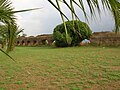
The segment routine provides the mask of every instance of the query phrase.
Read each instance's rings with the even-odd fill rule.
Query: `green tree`
[[[11,51],[13,50],[14,46],[17,33],[19,33],[17,24],[16,23],[16,19],[14,13],[22,12],[34,10],[39,9],[37,8],[33,9],[29,9],[25,10],[14,11],[14,8],[12,6],[12,2],[9,0],[0,0],[0,23],[4,24],[6,28],[2,28],[0,27],[2,29],[3,29],[1,33],[0,32],[1,36],[0,37],[3,44],[4,41],[2,40],[8,40],[4,43],[6,43],[6,46],[7,50],[6,48],[7,54],[4,50],[3,52],[3,49],[0,48],[0,52],[1,51],[11,58],[12,59],[12,57],[10,57],[7,53]],[[3,34],[4,36],[4,32],[6,32],[5,35],[6,35],[4,38]]]
[[[39,9],[37,8],[33,9],[29,9],[25,10],[14,11],[14,7],[13,9],[12,4],[10,0],[0,0],[0,22],[2,23],[6,26],[7,34],[7,50],[6,51],[8,52],[12,50],[13,50],[16,36],[16,33],[20,32],[18,31],[18,27],[16,23],[16,19],[14,13],[22,12],[34,10]]]
[[[8,30],[8,26],[6,25],[0,25],[0,37],[1,37],[0,41],[2,45],[2,48],[4,48],[4,46],[9,46],[7,45],[9,42],[9,37]],[[11,46],[12,46],[11,50],[14,49],[15,45],[13,44],[16,42],[14,42],[18,36],[23,30],[24,29],[21,29],[17,26],[13,26],[12,30],[13,32],[13,37],[12,41],[13,41]],[[8,48],[7,47],[7,49],[8,49]],[[10,50],[9,49],[9,51],[10,51]]]
[[[67,43],[66,37],[65,34],[66,36],[64,25],[64,23],[63,23],[59,25],[56,26],[54,30],[53,35],[55,41],[55,45],[58,47],[63,47],[74,46],[78,46],[82,40],[87,39],[89,39],[92,34],[92,32],[88,25],[86,23],[76,20],[75,21],[70,21],[64,22],[66,23],[66,27],[68,32],[69,37],[71,40],[70,44]],[[74,26],[73,27],[73,22],[74,22]]]

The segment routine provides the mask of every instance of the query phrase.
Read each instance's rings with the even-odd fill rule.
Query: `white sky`
[[[48,34],[52,33],[54,28],[55,28],[55,26],[61,23],[62,23],[60,16],[56,9],[46,0],[11,0],[13,3],[13,7],[15,7],[15,10],[27,9],[34,8],[43,8],[35,11],[32,11],[21,13],[16,14],[17,18],[18,18],[17,22],[20,26],[20,27],[24,29],[24,33],[28,35],[28,36],[33,35],[35,36],[41,34]],[[108,12],[104,13],[104,10],[101,14],[101,18],[102,19],[98,18],[95,20],[90,20],[89,25],[91,28],[93,32],[100,31],[110,31],[114,29],[114,21],[112,17],[110,12]],[[65,7],[67,6],[62,5],[62,11],[63,9],[65,13],[66,12],[69,17],[70,15],[70,11]],[[77,10],[77,12],[81,20],[83,21],[85,20],[82,12]],[[99,17],[98,14],[97,17]]]

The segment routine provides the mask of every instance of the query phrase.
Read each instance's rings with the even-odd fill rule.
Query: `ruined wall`
[[[97,32],[93,33],[93,35],[91,37],[91,43],[95,44],[99,46],[120,46],[120,33],[116,34],[111,32]]]
[[[99,46],[120,46],[120,33],[119,33],[116,35],[115,33],[109,32],[97,32],[93,33],[93,34],[90,39],[91,43]],[[48,35],[39,35],[35,37],[34,36],[26,37],[19,37],[16,41],[16,45],[19,46],[36,46],[45,45],[46,41],[48,44],[48,45],[52,45],[52,43],[54,40],[53,41],[53,37],[50,33],[50,35],[46,34]]]
[[[39,35],[35,37],[34,36],[26,37],[21,37],[17,38],[16,42],[16,46],[36,46],[45,45],[46,44],[51,45],[53,41],[52,35]]]

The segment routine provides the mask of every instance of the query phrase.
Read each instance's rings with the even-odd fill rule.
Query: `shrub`
[[[71,38],[71,44],[70,45],[67,43],[65,30],[64,25],[63,23],[59,25],[56,26],[53,33],[53,37],[56,43],[54,44],[59,47],[75,46],[79,45],[80,42],[85,39],[89,39],[92,33],[91,29],[89,27],[86,23],[76,20],[75,19],[74,24],[73,26],[73,21],[69,21],[65,22],[66,24],[68,34],[69,38],[70,40]]]

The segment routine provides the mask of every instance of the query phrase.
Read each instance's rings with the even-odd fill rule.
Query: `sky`
[[[38,10],[32,11],[19,13],[15,14],[17,19],[17,22],[20,27],[24,29],[24,33],[28,35],[29,36],[36,36],[42,34],[52,34],[54,29],[58,24],[62,23],[62,21],[58,12],[47,0],[10,0],[13,2],[13,6],[15,9],[16,10],[28,9],[35,8],[41,8]],[[92,30],[93,32],[108,31],[112,31],[114,28],[114,20],[111,13],[109,11],[105,12],[104,10],[102,10],[100,18],[98,14],[96,14],[96,19],[93,19],[89,18],[89,23],[87,22],[88,24]],[[76,6],[76,11],[81,21],[82,21],[86,22],[86,21],[82,12],[83,11],[80,11]],[[66,14],[70,19],[71,17],[70,12],[64,4],[61,5],[62,9]],[[86,9],[88,12],[88,8],[86,4]],[[88,14],[89,16],[89,13]]]

